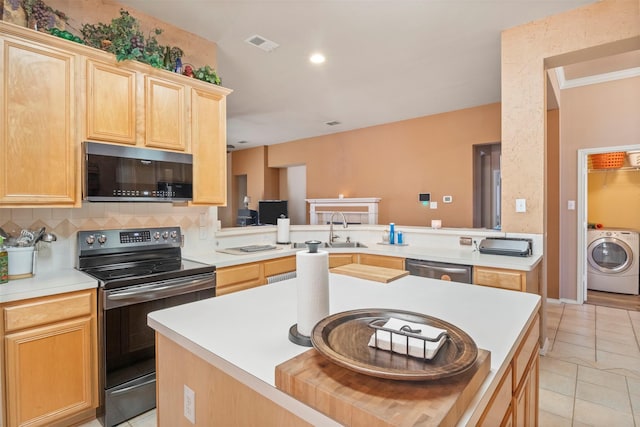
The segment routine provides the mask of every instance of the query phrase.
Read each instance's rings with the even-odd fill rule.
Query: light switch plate
[[[526,212],[526,199],[516,199],[516,212]]]
[[[576,207],[575,200],[568,200],[567,207],[568,210],[575,210]]]
[[[431,201],[430,204],[430,209],[437,209],[438,207],[438,202],[434,201]]]

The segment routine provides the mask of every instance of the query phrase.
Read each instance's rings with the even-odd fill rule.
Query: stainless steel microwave
[[[193,190],[192,155],[188,154],[102,143],[83,142],[83,164],[83,199],[93,202],[110,202],[115,201],[138,202],[176,202],[192,200]]]

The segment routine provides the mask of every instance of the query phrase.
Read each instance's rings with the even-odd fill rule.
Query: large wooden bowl
[[[385,309],[359,309],[333,314],[320,321],[314,328],[311,335],[312,344],[321,354],[336,364],[360,373],[380,378],[415,381],[435,380],[459,374],[470,368],[477,358],[478,350],[472,338],[458,327],[437,318],[414,312]],[[449,337],[432,360],[427,360],[369,347],[368,342],[374,331],[368,324],[375,319],[387,319],[392,317],[448,330]]]

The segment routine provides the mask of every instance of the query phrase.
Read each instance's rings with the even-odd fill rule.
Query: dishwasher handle
[[[428,265],[414,264],[410,264],[417,268],[430,270],[437,271],[450,274],[465,274],[469,271],[467,268],[453,267],[444,267]]]

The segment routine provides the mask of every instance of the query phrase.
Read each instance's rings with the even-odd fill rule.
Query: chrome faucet
[[[329,244],[333,243],[335,239],[339,238],[339,236],[338,235],[334,235],[333,226],[333,222],[334,216],[339,213],[342,217],[343,223],[343,228],[347,229],[348,225],[346,219],[343,213],[339,211],[335,211],[331,213],[330,221],[329,242]]]

